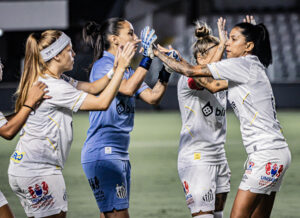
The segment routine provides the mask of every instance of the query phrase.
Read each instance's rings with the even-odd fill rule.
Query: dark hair
[[[192,47],[193,49],[193,54],[195,59],[197,59],[197,55],[199,52],[202,56],[206,55],[209,49],[208,47],[213,43],[213,44],[218,45],[219,43],[219,39],[216,37],[212,35],[212,32],[210,27],[204,22],[200,21],[196,21],[195,24],[195,34],[196,40]]]
[[[110,47],[110,43],[108,39],[109,34],[110,35],[114,35],[118,36],[119,35],[119,31],[122,27],[122,23],[126,20],[122,18],[111,18],[106,20],[100,25],[97,23],[93,21],[88,22],[84,27],[82,32],[83,36],[83,39],[86,44],[91,46],[94,50],[94,54],[92,66],[94,62],[101,58],[103,55],[103,51],[109,49]]]
[[[268,67],[272,62],[272,54],[270,42],[269,35],[268,31],[264,24],[261,23],[257,25],[255,25],[248,23],[240,23],[235,25],[235,27],[238,27],[242,29],[241,33],[245,36],[246,40],[246,42],[252,42],[254,43],[254,47],[251,53],[257,56],[262,64],[266,67]]]

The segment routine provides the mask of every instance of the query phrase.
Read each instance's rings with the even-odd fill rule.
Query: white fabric
[[[229,167],[227,163],[219,165],[202,165],[194,166],[183,168],[178,168],[178,173],[182,184],[184,189],[186,200],[187,205],[190,210],[191,214],[200,212],[200,210],[204,212],[211,211],[215,211],[215,198],[216,194],[221,193],[226,193],[230,191],[230,177],[231,173]]]
[[[226,101],[227,103],[226,95],[226,91],[224,91],[213,94],[206,90],[193,90],[188,87],[188,78],[184,76],[181,76],[177,86],[179,107],[180,109],[182,121],[182,127],[180,135],[180,143],[178,157],[178,164],[179,168],[189,166],[201,164],[210,164],[208,165],[227,163],[224,146],[226,138]]]
[[[61,174],[61,171],[68,156],[73,138],[72,123],[72,113],[77,111],[80,107],[88,93],[78,90],[63,80],[48,76],[45,78],[40,77],[38,80],[43,82],[48,86],[49,92],[48,94],[53,98],[43,101],[34,114],[30,115],[24,127],[21,132],[21,136],[17,145],[15,151],[11,157],[8,173],[11,175],[28,177],[31,176],[35,176],[57,174]]]
[[[109,79],[113,79],[112,78],[114,74],[113,68],[106,74]]]
[[[276,117],[275,102],[271,85],[267,77],[265,67],[260,62],[256,56],[250,55],[243,57],[226,59],[222,61],[210,64],[208,66],[212,74],[215,79],[225,79],[229,81],[228,92],[228,99],[236,115],[240,121],[240,128],[244,145],[247,152],[249,154],[255,151],[270,149],[276,149],[286,147],[288,146],[283,135],[282,134],[280,124]]]
[[[0,110],[0,128],[8,122],[6,118]]]
[[[8,203],[5,197],[1,191],[0,192],[0,207],[4,206],[4,205],[8,204]]]
[[[219,212],[214,212],[214,218],[223,218],[223,211],[217,211]]]
[[[66,34],[62,33],[62,35],[53,43],[41,51],[40,52],[41,55],[44,61],[46,62],[48,61],[57,55],[69,44],[71,44],[71,40]]]
[[[245,172],[242,180],[240,184],[239,189],[244,190],[249,190],[254,193],[266,194],[270,194],[271,192],[275,192],[279,191],[282,181],[283,177],[291,162],[291,155],[290,151],[288,147],[285,148],[272,150],[266,150],[254,152],[248,156],[248,158],[245,164]]]
[[[30,177],[23,177],[9,176],[9,183],[12,189],[18,197],[28,217],[44,217],[53,215],[58,214],[62,211],[66,212],[68,209],[68,204],[65,184],[64,179],[62,175],[49,175],[51,176]]]

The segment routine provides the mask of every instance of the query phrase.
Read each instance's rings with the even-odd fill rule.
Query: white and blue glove
[[[149,25],[148,27],[147,25],[141,32],[141,33],[140,37],[143,50],[143,56],[148,57],[150,57],[152,60],[154,57],[153,49],[153,45],[157,38],[156,34],[154,29],[150,29]]]
[[[167,51],[166,55],[176,60],[176,61],[180,61],[180,59],[178,53],[174,50],[172,50],[168,52]],[[164,62],[163,64],[164,66],[166,71],[171,74],[172,73],[176,72],[166,64]]]

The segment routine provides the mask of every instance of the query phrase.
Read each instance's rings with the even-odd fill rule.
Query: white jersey
[[[178,92],[178,98],[182,121],[182,127],[180,137],[180,142],[178,158],[178,168],[195,165],[202,164],[212,165],[225,163],[227,162],[224,147],[226,136],[226,104],[227,100],[226,95],[226,91],[224,91],[213,94],[206,90],[193,90],[188,87],[188,78],[184,76],[181,76],[178,82],[177,90]]]
[[[69,153],[73,137],[72,124],[72,113],[77,111],[80,107],[87,95],[85,92],[78,90],[62,79],[58,79],[48,76],[45,78],[39,77],[38,80],[47,84],[49,91],[48,95],[52,97],[51,99],[44,100],[38,108],[35,113],[30,115],[21,132],[21,136],[15,151],[11,157],[8,173],[11,175],[28,177],[45,175],[60,174]]]
[[[228,99],[236,115],[240,121],[240,128],[244,145],[247,153],[249,154],[255,151],[269,149],[278,149],[288,146],[283,135],[279,122],[276,117],[275,102],[270,82],[266,74],[266,68],[261,63],[257,57],[253,55],[248,55],[244,57],[226,59],[219,62],[208,64],[208,66],[212,74],[215,79],[223,79],[228,80]]]
[[[0,113],[0,128],[7,123],[7,121],[5,117],[1,111]],[[0,207],[1,207],[6,204],[7,204],[7,201],[1,191],[0,192]]]

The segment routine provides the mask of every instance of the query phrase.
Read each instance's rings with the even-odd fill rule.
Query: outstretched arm
[[[10,140],[14,138],[17,133],[18,133],[25,123],[30,114],[33,110],[35,110],[36,105],[44,98],[45,99],[50,98],[50,96],[44,95],[49,91],[44,91],[47,87],[47,85],[41,82],[38,82],[28,90],[28,94],[25,103],[20,109],[18,112],[8,116],[5,118],[9,121],[1,127],[0,128],[0,136],[1,136],[6,139]]]

